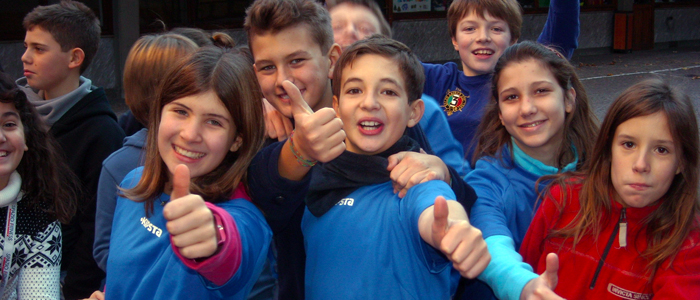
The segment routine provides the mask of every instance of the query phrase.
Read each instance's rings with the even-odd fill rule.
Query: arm
[[[44,231],[39,233],[31,245],[24,264],[19,272],[19,276],[17,290],[17,299],[60,299],[60,284],[59,280],[60,276],[61,238],[61,226],[57,220],[48,224]]]
[[[551,0],[546,23],[537,41],[542,44],[554,46],[563,53],[567,59],[571,59],[574,51],[578,46],[578,39],[580,31],[580,23],[579,19],[580,11],[580,5],[578,1],[564,0]]]
[[[106,272],[108,253],[109,255],[109,244],[111,233],[113,217],[116,206],[117,192],[117,187],[119,183],[104,165],[99,178],[97,194],[97,198],[95,222],[95,235],[93,251],[93,255],[99,267]]]
[[[486,241],[492,260],[482,274],[478,278],[489,285],[498,299],[506,299],[515,300],[520,299],[521,292],[525,286],[529,281],[538,277],[533,271],[532,267],[522,261],[522,257],[515,250],[515,244],[511,237],[496,235],[486,238]]]

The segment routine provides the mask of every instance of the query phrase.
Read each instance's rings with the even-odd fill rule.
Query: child
[[[499,299],[520,299],[525,285],[537,276],[517,253],[534,213],[538,191],[542,191],[547,181],[539,180],[541,176],[576,170],[589,159],[591,151],[590,141],[594,140],[597,129],[596,119],[590,108],[586,93],[571,64],[556,50],[528,41],[510,46],[498,61],[492,81],[492,101],[486,108],[483,121],[480,125],[475,155],[476,167],[464,178],[476,191],[478,198],[472,210],[472,224],[482,230],[493,260],[479,278],[487,283]],[[473,295],[477,292],[474,286],[468,294]],[[486,288],[478,292],[491,294]]]
[[[78,203],[80,209],[70,223],[62,226],[63,238],[63,256],[61,268],[66,273],[62,291],[66,299],[84,298],[100,286],[104,273],[97,265],[92,256],[92,247],[94,239],[96,190],[102,162],[110,154],[121,147],[125,135],[119,126],[103,89],[94,87],[89,79],[79,76],[89,65],[97,51],[100,38],[99,20],[91,10],[81,3],[67,0],[56,4],[37,7],[25,16],[23,24],[26,31],[25,44],[26,50],[22,57],[25,77],[20,78],[17,82],[41,116],[43,121],[50,127],[49,133],[57,140],[71,170],[76,174],[85,193]]]
[[[141,124],[147,124],[150,109],[155,101],[156,91],[167,71],[181,59],[197,50],[198,46],[189,39],[177,34],[144,35],[134,43],[127,57],[124,73],[124,86],[125,102],[136,119]],[[97,203],[95,223],[95,239],[93,253],[95,259],[102,270],[106,270],[113,216],[116,203],[117,187],[131,170],[143,165],[143,150],[147,135],[147,129],[143,128],[125,139],[123,147],[113,153],[103,162],[97,192]]]
[[[334,88],[334,109],[343,122],[347,136],[346,140],[347,150],[337,158],[314,168],[302,224],[307,254],[306,275],[306,299],[353,298],[402,299],[449,299],[451,295],[450,282],[450,265],[454,265],[464,276],[474,278],[490,260],[479,230],[469,225],[465,210],[455,201],[444,202],[443,195],[454,196],[449,187],[443,181],[430,181],[413,187],[403,199],[394,194],[386,164],[388,156],[401,151],[418,151],[420,145],[404,134],[407,127],[415,126],[423,115],[421,95],[423,76],[420,63],[404,44],[382,37],[374,37],[352,44],[341,56],[334,70],[334,77],[338,81]]]
[[[37,113],[27,99],[25,94],[16,87],[11,78],[0,72],[0,146],[3,158],[0,168],[0,215],[4,217],[3,224],[1,249],[4,254],[3,258],[0,296],[4,299],[60,299],[60,285],[59,281],[61,250],[61,223],[68,223],[76,210],[77,190],[70,172],[57,151],[55,142],[47,132]]]
[[[330,16],[333,29],[334,41],[340,45],[343,50],[356,41],[364,39],[375,34],[380,34],[388,38],[392,37],[391,27],[385,19],[377,2],[372,0],[337,0],[330,2],[326,2]]]
[[[202,299],[245,299],[263,267],[271,239],[271,232],[259,210],[247,199],[245,175],[248,164],[262,144],[264,134],[260,88],[257,84],[250,60],[237,49],[224,49],[210,46],[202,48],[173,67],[160,86],[149,122],[145,166],[128,173],[121,185],[124,195],[117,200],[107,270],[106,299],[168,299],[179,298]]]
[[[698,186],[699,151],[698,126],[690,98],[658,79],[650,79],[632,86],[620,95],[611,106],[603,122],[591,158],[582,171],[570,176],[557,177],[554,188],[549,190],[535,216],[524,240],[520,251],[525,261],[549,277],[550,287],[558,294],[569,299],[601,299],[605,298],[644,299],[696,299],[700,292],[700,245]],[[559,274],[565,279],[556,284],[556,255],[545,256],[552,251],[559,256]]]
[[[455,50],[459,52],[462,70],[454,63],[447,63],[443,65],[431,64],[424,64],[426,83],[424,93],[437,100],[444,110],[454,137],[462,144],[468,161],[472,158],[474,151],[476,130],[482,119],[484,108],[489,101],[489,86],[491,74],[498,59],[507,47],[517,42],[522,24],[522,12],[517,0],[454,0],[449,8],[447,14],[450,36]],[[538,40],[543,43],[554,44],[570,56],[576,47],[579,28],[578,20],[579,6],[577,1],[552,1],[547,22]]]

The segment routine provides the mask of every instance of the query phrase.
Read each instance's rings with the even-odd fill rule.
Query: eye
[[[494,31],[499,32],[504,32],[505,30],[501,27],[495,27],[491,29]]]
[[[506,102],[508,101],[515,100],[519,97],[517,95],[513,94],[511,95],[507,95],[502,98],[502,101],[506,101]]]
[[[292,65],[296,65],[301,63],[306,60],[302,58],[297,58],[299,59],[293,59],[291,62]]]
[[[264,65],[260,67],[259,66],[258,71],[269,71],[274,69],[275,68],[274,65]]]
[[[398,93],[393,90],[387,89],[389,90],[383,90],[381,93],[385,95],[392,96],[398,96]]]
[[[212,119],[207,122],[208,124],[220,127],[223,127],[223,124],[220,122],[214,119]]]
[[[536,90],[536,94],[540,94],[544,93],[549,92],[549,89],[543,88],[538,89]]]
[[[668,148],[664,147],[658,147],[657,149],[656,147],[656,151],[660,154],[666,154],[670,153],[670,150]]]
[[[187,116],[187,111],[180,109],[174,109],[173,111],[177,114],[181,116]]]
[[[626,149],[631,149],[635,147],[635,143],[630,141],[625,141],[621,143],[622,147]]]
[[[475,27],[469,26],[467,27],[462,28],[462,31],[469,32],[474,31],[475,29]]]
[[[13,122],[7,122],[3,124],[3,127],[5,127],[9,129],[16,128],[18,126],[17,123]]]
[[[361,92],[362,91],[358,88],[351,88],[345,91],[346,94],[360,94]]]

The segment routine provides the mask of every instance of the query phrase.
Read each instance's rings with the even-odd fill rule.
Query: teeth
[[[9,154],[8,153],[7,151],[0,151],[0,157],[5,157]]]
[[[204,156],[206,154],[196,152],[188,151],[177,146],[175,146],[175,151],[179,154],[189,158],[196,159],[198,159]]]
[[[376,127],[380,125],[380,123],[379,122],[369,121],[364,121],[360,123],[362,125],[360,126],[369,127]]]
[[[493,54],[493,51],[489,50],[477,50],[473,52],[476,54],[490,55]]]
[[[524,125],[521,126],[523,127],[534,127],[539,125],[544,121],[538,121],[536,122]]]

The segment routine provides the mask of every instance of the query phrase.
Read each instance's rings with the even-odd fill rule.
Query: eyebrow
[[[388,83],[396,85],[400,87],[401,85],[396,80],[389,78],[383,78],[379,81],[383,83]],[[352,77],[350,78],[349,78],[343,82],[343,86],[348,83],[353,82],[357,82],[361,83],[364,82],[363,80],[357,77]]]
[[[549,81],[544,80],[542,81],[537,81],[530,84],[530,86],[534,86],[540,84],[555,84]],[[518,90],[514,87],[510,87],[506,89],[505,89],[497,94],[500,95],[501,95],[506,92],[510,90],[514,89]]]
[[[230,123],[230,122],[229,118],[226,118],[225,116],[213,113],[205,113],[204,116],[220,118]],[[186,105],[174,101],[168,104],[178,105],[190,111],[192,111],[192,109]]]
[[[5,117],[11,116],[15,116],[15,117],[19,118],[19,114],[13,111],[9,111],[2,114],[3,119]]]

